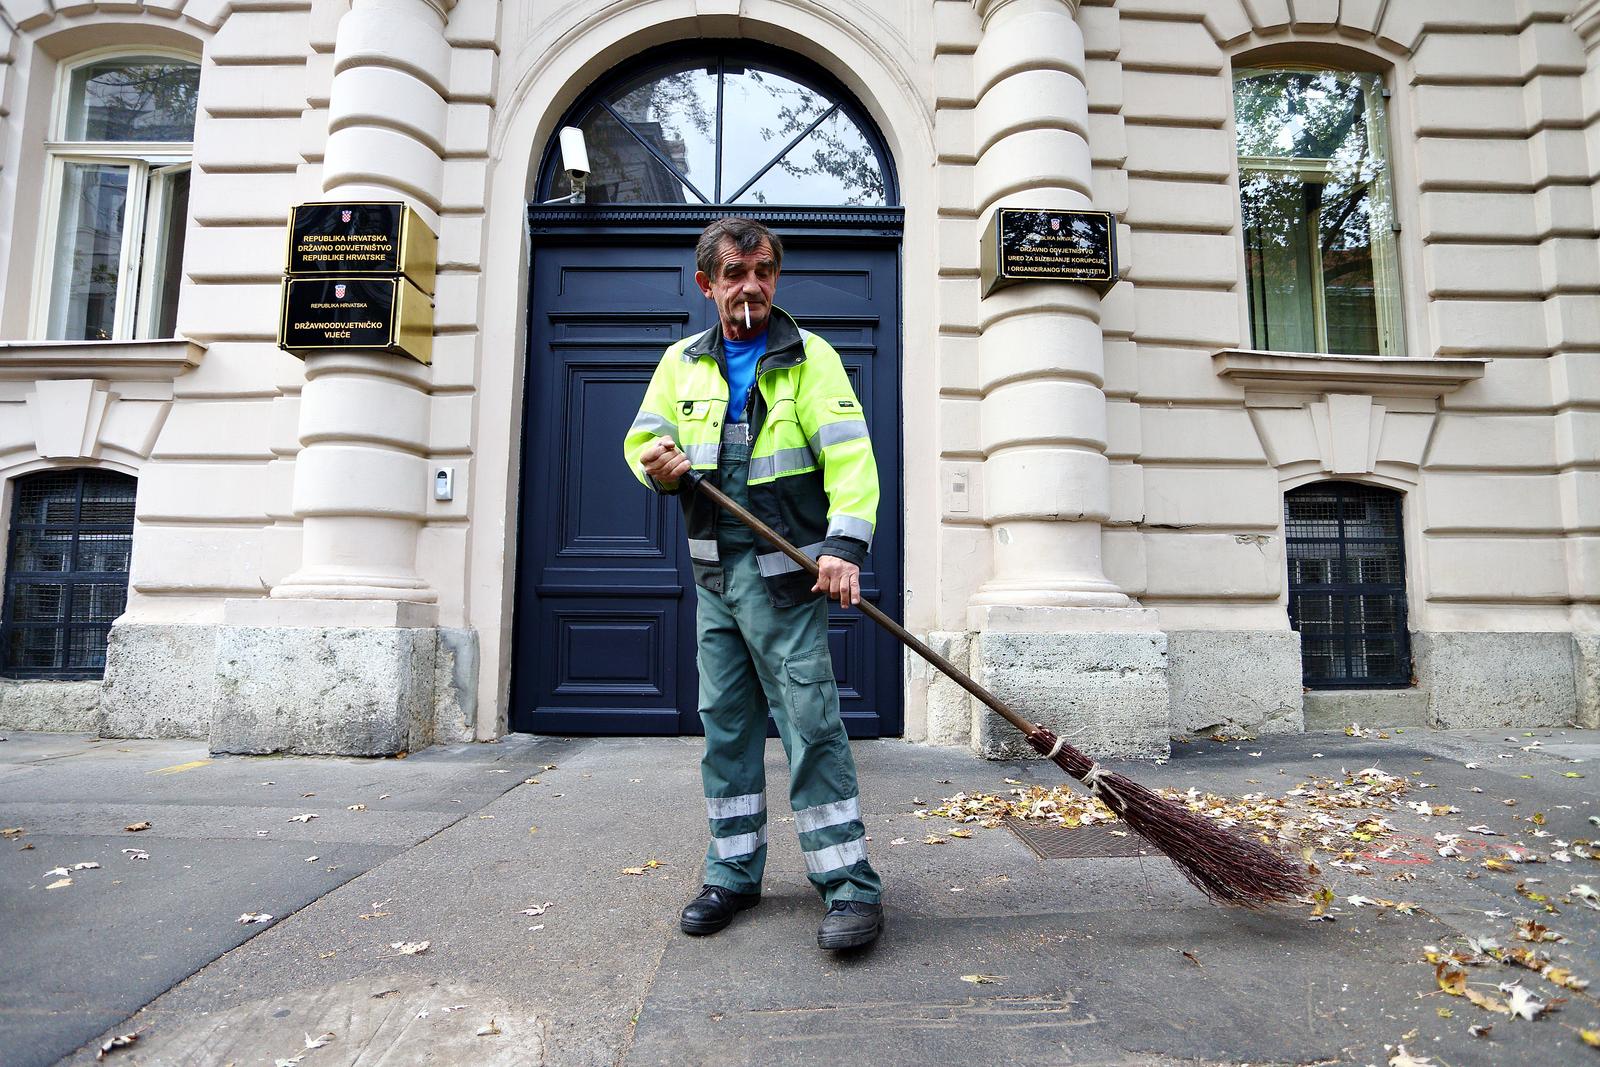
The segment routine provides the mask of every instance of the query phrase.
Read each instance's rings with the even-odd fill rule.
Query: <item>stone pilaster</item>
[[[302,448],[296,460],[293,507],[304,526],[302,566],[272,590],[273,598],[437,602],[437,593],[416,573],[417,540],[426,511],[429,370],[386,353],[342,352],[307,356],[299,431]],[[452,51],[443,34],[451,0],[357,0],[338,25],[323,174],[324,191],[329,198],[406,200],[436,232],[443,187],[443,158],[448,111],[445,95]]]
[[[439,655],[438,594],[417,571],[418,544],[427,509],[431,370],[412,361],[379,351],[347,351],[306,357],[292,506],[303,527],[301,564],[262,600],[229,600],[218,640],[211,746],[214,751],[383,755],[432,743]],[[338,22],[322,174],[327,199],[404,200],[437,232],[443,194],[451,50],[444,28],[454,0],[357,0]]]
[[[1154,613],[1140,608],[1105,575],[1101,538],[1112,507],[1100,296],[1086,286],[1035,282],[998,291],[981,302],[978,349],[985,520],[992,538],[993,573],[971,600],[972,664],[981,679],[1020,711],[1093,752],[1164,755],[1169,733],[1167,647]],[[980,229],[1000,206],[1081,209],[1095,207],[1084,36],[1077,22],[1077,0],[976,0],[984,31],[973,58],[975,163],[974,191]],[[974,718],[973,747],[990,756],[1011,757],[1028,754],[1013,730],[990,715]]]
[[[1596,372],[1600,355],[1592,351],[1559,351],[1551,357],[1553,392],[1558,408],[1562,495],[1563,525],[1567,527],[1569,582],[1573,604],[1572,621],[1577,724],[1600,729],[1600,537],[1593,533],[1600,510],[1600,474],[1592,468],[1593,447],[1580,444],[1591,438],[1600,419],[1592,410],[1600,398]],[[1575,228],[1591,232],[1600,220],[1600,154],[1600,0],[1585,0],[1571,16],[1571,24],[1584,43],[1585,59],[1581,99],[1590,186],[1584,216],[1575,220]],[[1571,260],[1545,258],[1547,263],[1565,264],[1574,277],[1548,280],[1569,289],[1573,282],[1600,277],[1599,253],[1593,240],[1584,240],[1559,249],[1573,254]],[[1593,294],[1578,298],[1593,301]]]

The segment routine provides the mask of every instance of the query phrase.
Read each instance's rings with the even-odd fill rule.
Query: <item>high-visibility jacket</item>
[[[822,337],[800,329],[790,315],[774,306],[769,319],[767,350],[757,364],[756,383],[746,413],[753,439],[748,480],[751,511],[813,559],[825,554],[862,565],[872,540],[879,497],[877,471],[865,418],[837,352]],[[729,391],[720,323],[701,335],[685,338],[669,346],[655,372],[623,445],[627,462],[637,478],[652,489],[680,495],[696,584],[720,593],[723,583],[716,531],[721,509],[700,494],[661,486],[642,470],[641,455],[657,437],[671,436],[696,469],[715,485]],[[774,605],[785,606],[814,598],[812,578],[774,547],[757,538],[757,562]]]

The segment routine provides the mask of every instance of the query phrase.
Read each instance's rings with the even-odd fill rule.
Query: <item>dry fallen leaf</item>
[[[1437,1067],[1434,1061],[1425,1056],[1414,1056],[1408,1052],[1403,1044],[1397,1047],[1388,1060],[1389,1067]]]
[[[480,1028],[476,1031],[475,1036],[500,1036],[502,1032],[492,1017],[488,1024]]]
[[[304,823],[308,823],[313,819],[319,817],[316,813],[306,813],[291,817],[287,821]]]
[[[642,876],[646,873],[644,867],[627,867],[622,869],[620,873],[632,876]]]
[[[128,832],[137,832],[150,829],[152,824],[148,821],[142,821],[124,826],[124,830]]]
[[[107,1053],[117,1048],[125,1047],[134,1043],[139,1037],[145,1027],[141,1027],[137,1030],[127,1033],[116,1035],[108,1039],[100,1045],[96,1055],[96,1060],[103,1060]]]
[[[991,975],[985,974],[970,974],[960,976],[960,980],[973,984],[979,985],[986,984],[996,984],[1006,980],[1006,976]]]
[[[1577,898],[1588,908],[1600,910],[1600,893],[1586,883],[1574,885],[1569,892]]]
[[[49,884],[44,888],[51,890],[66,887],[72,885],[72,879],[68,878],[62,878]]]
[[[1500,1014],[1510,1014],[1511,1010],[1506,1004],[1467,986],[1463,995],[1470,1001],[1481,1008]]]
[[[9,827],[0,829],[0,838],[11,839],[24,834],[27,830],[23,827]]]
[[[347,810],[352,811],[363,811],[367,810],[365,804],[358,804],[360,803],[347,806]]]
[[[336,1034],[330,1031],[322,1034],[314,1038],[308,1034],[305,1035],[305,1049],[310,1050],[323,1047],[331,1041],[335,1039]]]
[[[930,834],[925,838],[923,843],[930,845],[939,845],[947,843],[947,839],[934,834]]]
[[[1470,1035],[1476,1038],[1487,1038],[1490,1034],[1493,1028],[1493,1024],[1476,1024],[1468,1027],[1468,1031]]]
[[[1514,1017],[1532,1021],[1549,1006],[1541,999],[1517,983],[1499,987],[1510,996],[1510,1014]]]
[[[132,860],[147,860],[151,857],[147,851],[135,848],[125,848],[120,851]]]
[[[949,836],[953,838],[966,839],[971,838],[972,834],[971,830],[961,829],[949,830]]]
[[[1580,1039],[1586,1044],[1592,1047],[1600,1048],[1600,1030],[1594,1030],[1580,1029],[1579,1032]]]
[[[1325,914],[1327,909],[1334,901],[1334,894],[1331,888],[1326,886],[1321,886],[1311,895],[1314,906],[1311,915],[1307,917],[1312,920],[1332,919]]]
[[[417,955],[427,951],[430,946],[431,942],[427,940],[415,942],[394,942],[389,944],[391,948],[397,950],[402,954],[411,955]]]
[[[252,913],[246,912],[235,921],[240,924],[251,924],[268,922],[274,917],[269,914],[263,913]]]
[[[521,910],[520,914],[530,916],[538,916],[543,915],[548,908],[554,906],[554,902],[547,902],[541,905],[536,905],[526,909]]]

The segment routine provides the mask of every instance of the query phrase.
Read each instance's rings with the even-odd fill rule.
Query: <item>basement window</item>
[[[1301,634],[1302,683],[1309,688],[1399,688],[1411,685],[1411,675],[1400,493],[1379,487],[1343,482],[1321,482],[1287,492],[1285,500],[1285,526],[1289,581],[1289,614],[1291,626]]]
[[[109,628],[126,606],[133,526],[136,482],[132,477],[104,470],[76,469],[49,471],[22,476],[14,481],[3,601],[0,605],[0,645],[3,649],[3,676],[12,678],[93,679],[103,677]]]

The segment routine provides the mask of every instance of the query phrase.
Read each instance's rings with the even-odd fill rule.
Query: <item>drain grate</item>
[[[1136,858],[1150,854],[1150,849],[1137,835],[1130,832],[1123,836],[1112,833],[1112,829],[1126,829],[1099,824],[1070,829],[1047,823],[1032,822],[1008,816],[1003,823],[1042,860],[1065,860],[1089,858]]]

